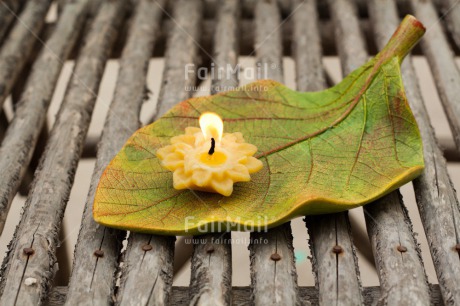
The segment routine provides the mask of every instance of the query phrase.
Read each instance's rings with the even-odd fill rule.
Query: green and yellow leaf
[[[234,90],[212,96],[196,98],[181,102],[157,121],[137,131],[114,158],[101,177],[94,203],[94,217],[97,222],[112,227],[148,233],[176,235],[189,235],[204,231],[241,229],[241,225],[250,224],[273,227],[298,216],[338,212],[369,203],[410,181],[420,174],[424,167],[421,137],[416,122],[407,102],[400,73],[400,64],[404,57],[423,35],[425,29],[413,16],[407,16],[385,48],[373,59],[349,75],[338,85],[320,92],[297,92],[271,80],[262,80]],[[155,153],[160,148],[168,145],[171,137],[182,134],[187,126],[198,127],[199,114],[210,111],[217,113],[223,118],[225,133],[242,132],[246,141],[259,147],[256,156],[265,164],[261,171],[252,175],[250,182],[236,184],[230,197],[188,190],[174,190],[172,181],[173,173],[163,168]],[[220,224],[223,228],[207,226]]]

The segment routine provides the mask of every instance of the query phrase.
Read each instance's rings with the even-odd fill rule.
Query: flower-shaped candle
[[[257,147],[251,144],[246,143],[241,133],[223,133],[223,123],[220,117],[214,113],[206,113],[201,116],[199,121],[201,129],[194,127],[187,127],[184,134],[171,138],[171,145],[159,149],[156,153],[163,167],[173,172],[173,184],[175,189],[189,189],[219,193],[225,196],[230,196],[233,190],[233,184],[237,182],[246,182],[250,180],[250,174],[262,170],[262,162],[253,156],[257,151]]]

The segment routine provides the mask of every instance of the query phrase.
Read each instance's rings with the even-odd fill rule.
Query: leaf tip
[[[380,56],[384,58],[389,58],[394,56],[398,56],[402,60],[411,50],[415,46],[425,33],[426,29],[424,25],[415,17],[411,15],[406,15],[394,33],[385,47],[380,53]]]
[[[426,29],[422,22],[417,19],[417,18],[412,15],[408,14],[405,18],[406,19],[411,23],[413,27],[417,28],[422,31],[424,32],[422,33],[426,32]]]

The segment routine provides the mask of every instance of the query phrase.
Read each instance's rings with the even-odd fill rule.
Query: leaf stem
[[[397,56],[401,63],[404,58],[418,42],[422,37],[426,30],[423,24],[417,19],[411,15],[407,15],[403,20],[381,52],[377,56],[378,59],[384,61],[392,57]]]

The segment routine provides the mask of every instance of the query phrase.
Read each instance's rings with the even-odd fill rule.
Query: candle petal
[[[181,155],[182,158],[184,158],[187,153],[188,152],[194,148],[190,145],[185,143],[177,143],[175,146],[175,150],[174,152]]]
[[[203,187],[209,184],[210,179],[211,181],[212,176],[212,172],[204,170],[205,169],[198,169],[193,172],[192,179],[193,183],[199,187]]]
[[[169,146],[166,146],[157,150],[156,153],[157,157],[161,160],[165,159],[169,154],[174,153],[175,149],[175,147],[171,145],[167,145]]]
[[[166,156],[162,162],[162,165],[169,170],[173,171],[178,168],[183,167],[184,163],[184,160],[182,154],[175,152],[173,152]]]
[[[227,178],[223,180],[215,180],[211,181],[211,184],[215,191],[225,196],[229,196],[232,194],[233,190],[233,181],[229,178]]]
[[[247,143],[241,143],[239,144],[238,144],[236,149],[244,155],[250,155],[248,156],[254,155],[257,151],[257,147],[254,145]]]
[[[227,171],[228,175],[236,182],[243,182],[250,181],[250,176],[249,171],[247,167],[241,164],[239,164]]]
[[[260,160],[250,156],[243,162],[241,163],[244,164],[246,166],[249,171],[249,173],[254,173],[262,169],[263,168],[263,164]]]
[[[182,135],[179,135],[171,138],[171,144],[178,144],[182,143],[187,144],[191,146],[193,146],[195,142],[195,136],[193,135],[186,134]]]
[[[243,138],[243,134],[240,132],[236,132],[232,134],[234,135],[236,139],[234,140],[238,143],[245,143],[245,139]]]
[[[222,141],[225,142],[229,142],[244,143],[245,141],[242,134],[243,133],[237,132],[233,133],[228,133],[224,134]]]
[[[186,127],[185,130],[185,134],[188,135],[194,135],[198,133],[201,133],[201,129],[197,127]]]
[[[173,172],[173,185],[175,189],[188,189],[191,183],[191,177],[186,175],[184,172],[183,168],[179,168]]]

